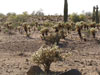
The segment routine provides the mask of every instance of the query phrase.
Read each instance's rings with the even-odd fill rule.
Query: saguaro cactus
[[[68,4],[67,0],[64,0],[64,22],[67,22],[68,20]]]
[[[98,10],[99,9],[97,4],[96,9],[96,23],[99,23],[99,19]]]
[[[95,19],[95,5],[93,8],[93,13],[92,20],[94,23]]]

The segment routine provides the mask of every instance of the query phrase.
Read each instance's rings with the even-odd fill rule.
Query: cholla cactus
[[[35,26],[38,27],[38,22],[37,23],[36,21]]]
[[[66,35],[65,37],[65,33],[64,30],[60,30],[59,32],[62,39],[65,39]]]
[[[27,27],[29,32],[31,32],[31,26],[29,24]]]
[[[56,25],[52,27],[56,30],[54,31],[57,32],[59,31],[59,29],[58,25]]]
[[[19,26],[18,25],[17,30],[20,31],[18,32],[22,34],[21,28],[23,27]]]
[[[44,22],[43,26],[44,25],[46,27],[52,26],[52,23],[48,22]]]
[[[47,37],[46,35],[44,40],[46,41],[46,43],[55,44],[56,43],[58,45],[61,38],[60,34],[58,32],[56,33],[50,33]]]
[[[71,27],[71,31],[72,29],[74,32],[75,28],[75,23],[71,21],[70,23]]]
[[[8,26],[9,31],[10,30],[14,28],[13,27],[10,23]]]
[[[24,30],[26,33],[27,35],[28,31],[27,24],[25,23],[23,23],[23,26]]]
[[[83,22],[83,28],[87,30],[89,29],[89,25],[85,22]]]
[[[70,32],[71,28],[72,27],[70,23],[66,22],[64,25],[65,29],[67,29],[68,33]]]
[[[61,23],[59,23],[54,26],[53,27],[55,30],[55,32],[59,32],[60,29],[61,31],[64,27],[65,26]]]
[[[44,37],[48,35],[49,29],[47,27],[43,27],[40,31],[43,37]]]
[[[100,23],[96,25],[99,30],[100,27]]]
[[[60,29],[64,28],[64,26],[62,22],[59,22],[58,25],[59,30]]]
[[[6,21],[5,26],[7,29],[9,34],[13,33],[10,31],[14,28],[13,27],[11,22],[7,22]]]
[[[5,28],[6,27],[11,30],[12,29],[13,29],[12,23],[10,22],[6,22],[5,24]]]
[[[44,67],[45,72],[47,72],[48,73],[50,69],[50,64],[51,66],[52,62],[55,62],[62,59],[60,55],[61,53],[60,52],[60,48],[59,50],[58,46],[54,45],[51,47],[44,48],[42,47],[37,51],[33,53],[32,58],[33,62],[34,62],[39,65],[43,65]]]
[[[91,28],[90,31],[93,37],[94,38],[95,38],[97,30],[96,28]]]
[[[27,23],[23,23],[23,27],[25,32],[26,32],[26,36],[29,37],[30,36],[29,31],[28,24]]]
[[[96,22],[91,22],[90,25],[91,28],[95,28],[96,26]]]
[[[76,29],[78,32],[80,38],[82,41],[82,37],[81,30],[83,26],[81,23],[82,22],[77,22],[76,25]]]

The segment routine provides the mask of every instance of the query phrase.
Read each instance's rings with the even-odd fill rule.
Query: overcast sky
[[[0,0],[0,13],[4,13],[5,14],[9,12],[14,12],[18,14],[19,14],[25,11],[28,11],[28,13],[32,13],[32,11],[37,11],[41,9],[43,9],[43,12],[46,14],[53,14],[57,13],[59,14],[63,14],[64,2],[64,0]],[[84,10],[85,12],[92,11],[92,9],[94,5],[99,5],[100,7],[100,0],[68,0],[69,8],[68,6],[69,10],[69,13],[71,13],[75,12],[80,13]]]

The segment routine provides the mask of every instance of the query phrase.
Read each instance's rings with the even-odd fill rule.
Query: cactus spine
[[[64,3],[64,22],[67,22],[68,20],[68,4],[67,0],[65,0]]]

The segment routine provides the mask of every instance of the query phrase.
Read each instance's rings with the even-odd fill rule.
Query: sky
[[[49,15],[47,14],[51,15],[58,14],[63,14],[64,2],[64,0],[0,0],[0,13],[7,14],[9,12],[14,12],[18,14],[20,14],[25,11],[27,11],[29,14],[33,12],[33,11],[37,11],[42,9],[44,13],[44,14]],[[68,8],[69,12],[68,13],[70,14],[74,12],[77,13],[82,13],[82,11],[87,12],[92,12],[93,6],[98,5],[100,8],[100,0],[68,0]]]

